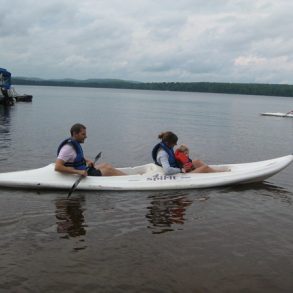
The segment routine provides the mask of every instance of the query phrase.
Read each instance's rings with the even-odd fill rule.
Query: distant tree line
[[[38,79],[20,78],[16,77],[12,79],[12,83],[18,85],[56,86],[77,87],[111,88],[147,90],[173,91],[194,92],[219,93],[232,94],[255,95],[278,96],[282,96],[293,97],[293,85],[283,84],[270,84],[248,83],[228,83],[206,82],[154,82],[148,83],[127,81],[123,80],[100,79],[86,80],[46,80]]]

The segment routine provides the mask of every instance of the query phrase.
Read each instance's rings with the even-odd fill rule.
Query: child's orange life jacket
[[[193,168],[192,160],[188,157],[185,153],[178,150],[175,151],[175,156],[176,160],[181,164],[179,165],[182,165],[186,172],[187,171],[191,171]]]

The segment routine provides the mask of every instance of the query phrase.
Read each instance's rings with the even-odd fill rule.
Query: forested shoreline
[[[71,79],[57,80],[53,80],[35,79],[14,77],[11,82],[15,85],[25,85],[48,86],[57,86],[80,87],[107,88],[135,89],[142,90],[178,91],[189,92],[223,93],[228,94],[256,95],[277,96],[282,96],[293,97],[293,85],[283,84],[271,84],[249,83],[229,83],[207,82],[153,82],[149,83],[111,79],[100,79],[78,80]]]

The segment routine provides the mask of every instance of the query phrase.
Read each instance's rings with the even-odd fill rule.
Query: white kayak
[[[215,168],[230,168],[229,172],[205,173],[193,173],[170,175],[163,175],[162,168],[152,163],[136,167],[118,168],[128,175],[122,176],[100,177],[87,177],[82,180],[76,189],[83,190],[165,190],[186,189],[205,188],[248,183],[261,181],[277,173],[289,165],[293,159],[293,155],[285,156],[269,160],[250,163],[238,164],[216,165],[211,166]],[[69,190],[78,177],[77,175],[65,174],[54,171],[54,163],[42,168],[30,170],[4,173],[0,173],[0,186],[18,188],[43,189],[65,189]]]
[[[268,112],[266,113],[261,113],[262,116],[271,116],[280,117],[289,118],[293,118],[293,114],[279,113],[281,112],[272,113]]]

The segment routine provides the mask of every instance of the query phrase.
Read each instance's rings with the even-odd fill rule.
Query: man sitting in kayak
[[[80,123],[72,125],[70,132],[72,137],[66,139],[59,145],[57,153],[57,158],[55,164],[55,171],[56,171],[74,174],[78,174],[84,176],[113,176],[126,175],[122,172],[114,168],[109,164],[105,163],[94,166],[93,161],[85,159],[82,148],[80,144],[84,142],[87,137],[86,132],[86,127]]]
[[[186,173],[185,169],[181,166],[180,162],[177,161],[174,152],[174,146],[177,145],[178,137],[172,132],[168,131],[160,134],[158,137],[162,141],[155,146],[152,151],[152,156],[154,161],[157,165],[162,166],[163,170],[166,175],[170,175],[182,172],[182,173]],[[217,170],[212,168],[200,160],[192,160],[193,167],[195,168],[189,172],[194,173],[206,173],[217,172],[230,171],[228,170]]]

